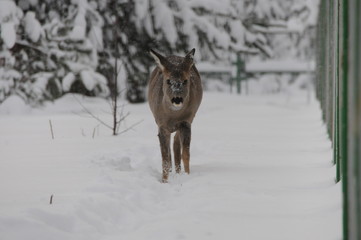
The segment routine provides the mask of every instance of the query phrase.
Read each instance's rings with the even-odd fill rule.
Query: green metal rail
[[[334,156],[334,162],[336,165],[336,182],[341,181],[343,193],[343,240],[361,240],[361,46],[361,0],[321,0],[318,23],[317,40],[317,56],[316,91],[319,100],[323,111],[323,119],[327,125],[327,129],[331,140],[333,144]]]

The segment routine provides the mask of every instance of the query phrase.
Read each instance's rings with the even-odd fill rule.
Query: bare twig
[[[117,55],[115,59],[114,77],[114,88],[112,94],[112,103],[113,109],[112,107],[113,119],[113,135],[117,135],[117,124],[118,126],[117,119],[117,112],[118,106],[117,108],[118,98],[118,83],[117,79],[118,73],[117,74],[118,60]]]
[[[131,114],[129,112],[124,116],[123,117],[121,113],[119,116],[120,117],[117,123],[117,134],[119,131],[119,129],[122,121],[125,121],[126,117],[127,117]]]
[[[51,120],[49,119],[50,130],[51,132],[52,139],[54,139],[54,134]]]
[[[95,119],[100,123],[108,128],[112,130],[114,128],[108,124],[98,117],[96,116],[88,109],[73,95],[73,96],[83,109],[85,112]]]
[[[92,137],[94,140],[95,136],[96,130],[99,126],[98,124],[95,128],[94,126]]]
[[[94,140],[96,129],[96,127],[94,127],[92,137]]]
[[[127,118],[125,117],[127,117],[131,114],[128,112],[127,114],[122,116],[121,114],[120,117],[116,123],[117,124],[121,124],[119,123]]]
[[[129,127],[125,129],[120,132],[117,133],[117,135],[123,134],[124,133],[130,130],[135,130],[133,128],[138,125],[145,120],[141,120],[135,123]]]
[[[121,111],[118,116],[118,111],[113,112],[115,108],[112,109],[113,121],[114,126],[111,126],[98,117],[96,116],[87,108],[80,102],[80,100],[73,95],[73,96],[82,108],[85,113],[89,115],[89,117],[96,119],[99,123],[103,125],[109,129],[112,130],[114,136],[119,135],[133,129],[136,126],[140,124],[143,120],[139,121],[135,123],[129,127],[119,132],[119,129],[121,122],[125,121],[125,119],[131,114],[128,111],[125,115],[124,112],[124,108],[125,104],[120,105],[122,106],[117,106],[117,110],[120,107]],[[97,125],[93,130],[92,138],[96,137],[94,136],[97,128],[99,132],[99,125]]]

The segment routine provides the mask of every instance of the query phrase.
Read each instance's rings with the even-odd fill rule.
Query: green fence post
[[[237,91],[238,94],[241,94],[242,90],[241,85],[242,80],[244,80],[246,79],[245,68],[245,61],[241,58],[241,54],[239,51],[237,54],[237,58],[235,62],[232,62],[232,65],[235,65],[237,69],[236,76],[230,80],[235,81],[236,81]]]
[[[340,86],[340,155],[342,178],[343,204],[343,239],[348,240],[348,215],[349,211],[348,202],[348,181],[347,146],[347,96],[347,82],[348,72],[347,74],[348,66],[348,0],[342,0],[340,7],[341,7],[342,11],[340,12],[342,15],[342,63],[341,67],[342,73],[342,80]]]
[[[340,104],[339,98],[340,74],[339,70],[341,66],[340,62],[340,43],[342,43],[342,40],[340,41],[341,36],[340,25],[342,22],[340,11],[340,0],[336,0],[335,3],[336,25],[335,23],[336,28],[335,35],[336,42],[335,47],[335,69],[334,94],[334,139],[333,144],[334,156],[334,163],[336,166],[336,182],[339,182],[341,180],[340,163],[340,156],[339,152],[340,144],[340,137],[339,130],[340,132],[339,119],[339,102]]]
[[[360,13],[361,9],[361,5],[360,1],[353,0],[355,1],[349,1],[348,10],[348,25],[349,29],[348,42],[349,51],[348,56],[348,101],[347,105],[349,109],[348,114],[348,147],[347,151],[348,177],[347,191],[348,199],[348,224],[347,222],[348,238],[351,240],[357,240],[361,239],[361,195],[361,176],[360,160],[361,134],[361,85],[360,81],[361,53],[360,43],[361,39],[361,18]]]
[[[342,232],[344,240],[361,240],[361,83],[360,79],[361,73],[361,0],[338,0],[334,1],[326,0],[321,0],[318,22],[317,37],[317,70],[316,85],[317,95],[322,109],[323,119],[327,125],[327,129],[331,140],[333,144],[334,156],[334,160],[336,164],[336,181],[342,180],[343,210],[343,228]]]
[[[328,20],[329,24],[328,31],[328,42],[327,46],[328,46],[327,52],[328,56],[327,58],[328,62],[327,73],[327,90],[326,94],[327,98],[327,127],[330,138],[333,144],[334,142],[333,129],[334,121],[333,123],[334,101],[334,81],[335,63],[334,59],[335,41],[334,36],[335,26],[335,22],[334,15],[335,17],[334,6],[334,1],[328,1]]]

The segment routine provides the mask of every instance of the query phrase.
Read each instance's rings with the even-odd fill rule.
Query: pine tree
[[[264,58],[272,57],[278,59],[287,58],[312,59],[314,50],[313,45],[315,34],[315,29],[318,6],[318,1],[292,0],[282,1],[284,0],[259,0],[257,1],[249,1],[247,5],[248,18],[250,23],[250,29],[263,33],[267,47],[271,51]]]
[[[14,2],[10,1],[1,1],[0,4],[0,45],[0,103],[5,100],[9,96],[17,92],[19,87],[19,83],[23,77],[20,72],[15,69],[16,61],[15,57],[13,56],[12,49],[16,42],[16,32],[19,27],[21,18],[23,17],[22,11],[16,6]]]
[[[102,48],[102,37],[98,32],[104,22],[93,6],[89,4],[86,0],[72,1],[59,1],[53,0],[49,1],[41,0],[36,4],[25,4],[20,0],[18,4],[22,7],[25,14],[24,23],[20,40],[17,45],[16,52],[18,67],[21,71],[25,80],[24,87],[22,91],[27,97],[31,101],[35,103],[45,100],[52,100],[68,92],[74,92],[84,94],[90,96],[101,96],[105,97],[109,95],[108,80],[102,75],[96,71],[98,64],[98,54],[97,50]]]

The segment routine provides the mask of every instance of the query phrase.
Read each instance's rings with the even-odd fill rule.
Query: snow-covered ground
[[[138,121],[143,120],[135,129],[116,137],[111,136],[111,132],[92,119],[81,115],[81,108],[71,94],[39,110],[30,110],[14,97],[0,105],[0,240],[44,239],[49,240],[133,239],[142,240],[204,239],[317,240],[341,239],[341,196],[340,185],[334,183],[335,170],[332,164],[332,152],[318,105],[314,98],[308,105],[306,94],[300,93],[291,95],[261,95],[239,96],[222,93],[206,93],[192,129],[191,159],[191,174],[171,175],[168,185],[160,183],[161,160],[157,134],[157,129],[147,104],[125,106],[131,113],[126,122],[128,126]],[[109,121],[108,103],[100,99],[81,98],[82,102],[94,113]],[[52,122],[55,140],[52,140],[48,121]],[[52,194],[54,203],[49,203]]]

